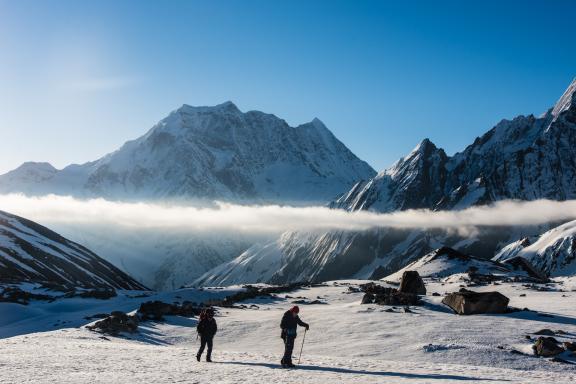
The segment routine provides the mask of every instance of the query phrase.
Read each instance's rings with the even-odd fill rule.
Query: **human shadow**
[[[421,374],[384,371],[376,371],[358,370],[343,368],[330,367],[306,365],[298,365],[297,370],[320,371],[334,373],[361,375],[367,375],[387,377],[399,377],[409,379],[445,380],[466,381],[494,381],[496,380],[468,376],[441,374]],[[259,366],[274,369],[282,369],[279,364],[250,362],[225,361],[218,364],[225,364],[251,366]],[[504,381],[500,379],[497,381]]]
[[[576,318],[568,316],[561,315],[554,313],[550,313],[531,311],[518,311],[504,314],[494,315],[492,316],[497,316],[508,317],[517,319],[522,320],[535,321],[547,323],[561,324],[572,325],[576,325]]]

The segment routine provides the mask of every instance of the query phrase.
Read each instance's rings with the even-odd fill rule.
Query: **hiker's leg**
[[[207,354],[206,356],[207,360],[211,360],[211,356],[213,345],[213,337],[207,339]]]
[[[294,342],[295,338],[291,336],[286,336],[285,340],[284,338],[285,344],[285,350],[284,354],[283,361],[286,364],[290,363],[292,359],[292,354],[294,346]]]
[[[199,350],[197,354],[199,356],[201,356],[205,348],[206,344],[207,343],[205,338],[202,335],[200,339],[201,341],[201,345]]]

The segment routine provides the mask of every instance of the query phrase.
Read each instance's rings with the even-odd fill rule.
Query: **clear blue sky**
[[[539,114],[552,105],[576,75],[575,23],[576,1],[294,1],[220,0],[192,1],[58,1],[0,0],[0,173],[9,170],[26,160],[49,161],[58,167],[93,160],[148,130],[151,126],[181,104],[212,105],[231,99],[243,110],[259,110],[274,113],[294,126],[318,117],[359,156],[378,170],[388,166],[426,137],[451,153],[460,150],[502,118],[511,118],[519,114]]]

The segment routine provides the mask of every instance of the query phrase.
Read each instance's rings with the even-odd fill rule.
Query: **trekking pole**
[[[303,337],[303,341],[301,347],[301,349],[299,357],[298,364],[300,364],[301,357],[304,343],[306,335],[307,329],[306,329]]]

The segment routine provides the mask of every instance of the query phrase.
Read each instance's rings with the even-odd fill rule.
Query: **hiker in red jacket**
[[[206,362],[212,362],[211,357],[212,350],[213,344],[213,338],[217,331],[217,326],[216,322],[214,318],[214,311],[211,307],[202,311],[197,327],[197,331],[200,337],[201,345],[199,350],[196,356],[199,362],[206,345],[208,346],[206,357]]]
[[[309,325],[301,320],[298,315],[299,311],[299,306],[295,306],[284,313],[280,326],[282,330],[281,336],[284,341],[285,347],[284,355],[281,362],[283,368],[291,368],[295,367],[292,361],[292,354],[294,346],[294,342],[297,335],[297,325],[304,327],[308,330],[309,329]]]

